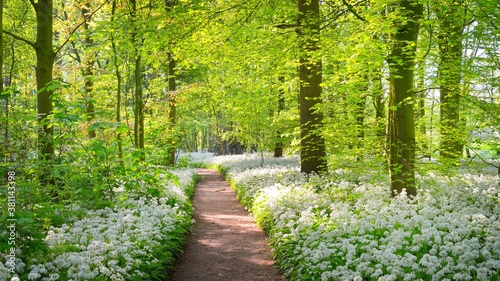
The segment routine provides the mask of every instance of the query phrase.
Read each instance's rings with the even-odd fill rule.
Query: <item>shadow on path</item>
[[[236,199],[236,194],[217,171],[204,169],[199,169],[198,172],[203,178],[196,186],[193,203],[195,209],[194,218],[196,222],[192,231],[189,235],[186,248],[176,265],[176,270],[173,274],[173,280],[178,281],[218,280],[243,281],[266,280],[270,281],[283,280],[270,257],[271,253],[266,234],[253,222],[252,218]]]

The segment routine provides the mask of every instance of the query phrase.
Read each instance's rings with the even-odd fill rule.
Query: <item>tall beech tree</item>
[[[50,116],[53,110],[53,104],[51,98],[53,91],[53,67],[56,54],[53,47],[53,0],[39,0],[38,2],[30,1],[35,10],[37,21],[37,26],[36,41],[32,45],[36,53],[37,63],[36,67],[37,97],[37,107],[38,121],[41,126],[39,131],[39,135],[38,139],[41,159],[48,163],[52,163],[54,156],[54,147],[53,138],[54,132],[53,127],[50,123]],[[42,172],[41,182],[48,182],[50,175]]]
[[[439,51],[438,80],[440,87],[440,127],[441,131],[440,138],[440,155],[444,160],[458,165],[463,149],[463,126],[460,115],[462,80],[463,35],[465,26],[466,8],[464,2],[452,0],[435,3],[435,9],[438,19],[438,41]]]
[[[37,101],[37,113],[39,125],[38,141],[39,145],[39,157],[50,166],[54,157],[54,147],[53,138],[54,132],[53,127],[50,123],[50,116],[53,110],[53,104],[51,98],[53,91],[53,67],[56,54],[53,47],[53,0],[39,0],[38,2],[30,1],[35,10],[37,21],[37,26],[36,41],[32,45],[36,53],[37,63],[36,67]],[[50,176],[50,171],[43,168],[40,172],[40,181],[43,183],[48,183],[51,181]]]
[[[131,38],[134,48],[134,90],[134,142],[135,148],[139,150],[140,160],[143,161],[145,160],[144,150],[145,146],[144,109],[144,105],[142,73],[142,58],[141,47],[145,41],[140,32],[140,18],[138,14],[137,0],[130,0],[130,16],[133,27]]]
[[[86,106],[87,120],[90,125],[88,131],[88,138],[92,139],[96,137],[96,132],[91,123],[95,120],[95,104],[93,92],[94,84],[94,58],[91,52],[87,52],[87,54],[85,57],[85,63],[83,71],[85,83],[85,100]],[[85,19],[90,13],[90,3],[87,3],[82,6],[81,11],[82,17],[84,18],[84,22],[83,27],[85,35],[84,38],[84,44],[86,48],[90,48],[93,44],[93,40],[90,34],[89,21]]]
[[[111,45],[113,58],[113,66],[114,74],[116,78],[116,96],[115,119],[116,123],[120,125],[116,129],[116,136],[118,147],[118,157],[120,161],[123,160],[123,145],[121,125],[122,118],[121,117],[122,90],[122,74],[120,70],[119,60],[120,60],[116,43],[116,39],[114,34],[110,34]],[[111,16],[111,20],[114,21],[117,7],[117,0],[112,0]]]
[[[415,96],[416,100],[415,105],[415,117],[416,129],[420,136],[420,138],[417,138],[417,148],[422,155],[422,156],[427,157],[430,155],[428,151],[428,143],[426,135],[427,134],[426,121],[426,109],[425,104],[426,96],[425,81],[426,75],[425,77],[426,65],[425,60],[427,59],[424,54],[417,63],[415,71],[416,88],[416,92]]]
[[[38,130],[38,149],[39,159],[43,162],[39,171],[39,179],[42,184],[47,184],[52,182],[50,174],[50,168],[54,159],[54,145],[53,138],[54,132],[53,127],[50,123],[50,116],[52,115],[53,107],[51,98],[54,90],[53,79],[53,69],[56,53],[53,46],[53,0],[40,0],[37,2],[29,0],[36,13],[36,38],[34,42],[10,32],[3,31],[16,39],[26,43],[34,49],[36,54],[36,77],[37,99],[37,117],[39,129]]]
[[[169,111],[168,115],[169,127],[168,146],[168,155],[169,165],[172,166],[175,164],[176,148],[176,143],[175,130],[177,114],[176,97],[176,83],[175,68],[176,64],[175,59],[172,53],[169,53],[168,68],[168,105]]]
[[[317,107],[321,102],[322,64],[320,50],[320,23],[319,0],[298,0],[298,29],[299,45],[300,49],[299,54],[299,64],[300,94],[299,98],[300,114],[301,144],[300,150],[301,164],[301,172],[308,173],[319,173],[327,170],[326,153],[326,147],[324,138],[321,131],[323,116]]]
[[[277,111],[277,115],[279,116],[285,109],[285,89],[284,91],[285,83],[285,79],[284,75],[280,75],[278,80],[279,80],[278,98]],[[282,133],[283,133],[281,128],[276,129],[276,137],[274,149],[274,157],[278,158],[283,156],[284,144]]]
[[[175,162],[176,151],[177,141],[175,135],[175,129],[177,116],[176,93],[176,72],[175,74],[176,63],[174,55],[170,50],[168,53],[168,71],[167,75],[168,89],[168,106],[169,110],[168,117],[169,124],[168,149],[168,161],[170,166],[174,166]],[[176,1],[169,0],[165,0],[165,9],[167,14],[171,13]],[[169,45],[172,45],[172,41],[169,39]],[[172,46],[167,46],[167,48],[172,48]]]
[[[74,53],[74,58],[80,66],[81,72],[84,82],[84,94],[83,98],[85,105],[86,115],[86,120],[88,124],[87,136],[90,140],[96,137],[96,131],[92,123],[95,118],[95,105],[93,89],[94,87],[94,68],[95,58],[92,53],[93,40],[91,36],[90,24],[89,23],[91,11],[90,8],[90,3],[83,3],[79,10],[83,20],[83,38],[81,42],[84,48],[77,46],[77,42],[73,41],[70,42]]]
[[[388,130],[389,134],[388,138],[389,154],[388,160],[390,175],[390,189],[393,196],[400,193],[405,189],[407,194],[411,196],[416,196],[415,169],[415,136],[414,113],[413,100],[414,102],[414,76],[415,56],[419,27],[419,21],[423,13],[423,5],[416,0],[399,0],[394,5],[396,15],[393,23],[395,30],[391,37],[391,49],[388,60],[390,74],[389,109]]]

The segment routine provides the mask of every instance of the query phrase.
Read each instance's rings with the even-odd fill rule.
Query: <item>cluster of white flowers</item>
[[[451,176],[429,174],[419,178],[418,198],[409,200],[404,192],[394,199],[389,198],[388,181],[368,173],[355,179],[343,170],[333,171],[328,177],[308,176],[299,173],[297,159],[278,160],[265,158],[263,165],[257,156],[248,156],[215,158],[214,162],[229,169],[229,176],[234,183],[241,200],[252,212],[257,221],[269,232],[275,255],[286,275],[292,280],[488,280],[500,277],[500,192],[498,176],[473,173],[467,171]]]
[[[249,169],[262,167],[264,166],[273,167],[277,166],[285,168],[298,167],[298,157],[280,158],[271,158],[266,154],[251,154],[247,155],[245,154],[239,155],[219,156],[208,159],[209,163],[223,166],[227,167],[231,167],[231,171],[235,173]]]
[[[60,227],[51,227],[45,241],[52,250],[52,254],[47,256],[44,260],[32,261],[29,270],[28,280],[93,280],[98,276],[105,276],[110,280],[125,280],[132,276],[142,276],[146,274],[140,270],[146,264],[159,262],[154,256],[160,247],[171,239],[177,227],[184,227],[191,222],[191,214],[185,210],[190,208],[189,199],[185,192],[187,187],[193,185],[194,169],[174,171],[179,181],[175,183],[166,176],[160,175],[159,185],[165,189],[163,193],[168,196],[159,198],[144,198],[128,199],[115,207],[96,210],[87,210],[84,217],[80,219],[74,218],[71,222]],[[0,280],[7,280],[8,275],[0,262]]]
[[[190,162],[195,163],[207,163],[211,161],[211,160],[214,156],[214,154],[209,152],[186,152],[180,151],[178,157],[180,159],[185,158],[189,160]]]

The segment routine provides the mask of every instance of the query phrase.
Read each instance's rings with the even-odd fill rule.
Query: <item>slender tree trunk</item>
[[[356,127],[356,147],[357,151],[354,153],[358,154],[355,156],[356,161],[360,161],[362,158],[363,153],[362,151],[364,144],[364,138],[365,134],[364,130],[365,128],[364,124],[365,116],[365,110],[367,95],[363,94],[356,103],[355,106],[355,110],[354,115],[355,113]],[[364,90],[368,90],[368,87],[364,87]]]
[[[201,131],[201,150],[202,152],[209,151],[209,149],[206,149],[209,147],[208,140],[209,139],[207,130],[202,128]]]
[[[85,83],[85,98],[87,118],[87,122],[91,125],[91,124],[95,118],[95,104],[93,98],[93,87],[94,85],[93,81],[94,77],[94,73],[93,68],[94,60],[90,54],[87,54],[85,61],[84,77]],[[85,34],[84,44],[86,48],[92,47],[93,41],[90,35],[89,26],[88,20],[85,20],[83,26]],[[87,17],[91,10],[84,4],[81,12],[84,19]],[[89,139],[96,138],[96,133],[95,129],[89,128],[87,133]]]
[[[322,63],[319,47],[320,35],[320,27],[319,0],[299,0],[298,3],[298,29],[300,44],[299,66],[300,90],[299,104],[300,110],[301,146],[300,152],[301,160],[301,171],[305,173],[320,173],[327,170],[325,139],[322,134],[323,118],[322,114],[317,107],[321,103]]]
[[[168,76],[168,100],[169,112],[168,116],[169,122],[169,131],[170,135],[168,145],[169,143],[169,165],[173,167],[175,163],[176,149],[176,138],[175,134],[176,118],[176,110],[177,112],[176,103],[176,82],[175,69],[176,63],[172,53],[169,53]]]
[[[421,143],[417,144],[424,158],[425,157],[430,157],[430,154],[428,152],[429,147],[428,146],[426,125],[425,114],[426,116],[425,109],[425,100],[426,96],[425,85],[425,63],[423,59],[417,68],[418,74],[417,83],[416,87],[418,91],[415,96],[417,102],[415,103],[416,107],[415,114],[416,124],[418,131],[421,136]]]
[[[14,41],[12,41],[10,46],[11,50],[10,64],[10,68],[9,72],[7,76],[3,75],[1,83],[3,87],[8,86],[6,87],[10,87],[12,82],[12,79],[15,67],[16,60],[14,44]],[[10,131],[10,123],[9,119],[10,113],[10,101],[11,97],[7,95],[5,100],[5,127],[4,136],[5,148],[8,148],[9,137]],[[12,159],[12,155],[11,157],[6,161],[11,161]],[[4,88],[2,88],[3,92]]]
[[[141,61],[142,57],[139,53],[140,51],[136,48],[135,69],[134,73],[135,83],[135,105],[134,103],[135,121],[134,128],[135,136],[134,136],[136,148],[141,149],[141,161],[145,160],[144,159],[143,151],[145,143],[144,140],[144,104],[142,87],[141,68]]]
[[[373,103],[375,110],[376,129],[377,143],[377,149],[379,154],[384,155],[383,153],[387,137],[386,134],[386,128],[387,120],[385,103],[384,98],[384,92],[382,88],[382,73],[381,69],[377,69],[377,73],[372,80],[372,87],[371,91],[373,98]]]
[[[278,102],[277,113],[279,117],[285,108],[285,93],[284,89],[285,77],[280,75],[279,79],[280,85],[278,93]],[[274,152],[274,157],[278,158],[283,156],[284,142],[283,144],[282,132],[281,128],[278,128],[276,132],[276,136]]]
[[[465,8],[458,4],[454,3],[442,7],[438,7],[439,27],[439,37],[438,42],[439,48],[440,62],[438,69],[440,88],[440,126],[441,132],[440,137],[440,155],[443,161],[452,164],[459,165],[463,150],[463,128],[462,121],[460,117],[460,104],[462,72],[461,68],[462,62],[462,51],[463,47],[462,43],[464,26],[464,14]]]
[[[115,39],[113,34],[111,34],[112,46],[114,61],[115,75],[117,80],[116,101],[116,109],[115,116],[117,124],[121,124],[121,112],[122,90],[122,78],[119,66],[117,50]],[[123,155],[122,134],[119,127],[117,128],[116,137],[117,135],[118,149],[118,158],[123,161]],[[113,21],[116,10],[116,0],[112,1],[112,9],[111,16]]]
[[[222,137],[224,133],[224,129],[221,124],[220,117],[221,115],[213,105],[212,108],[213,115],[215,119],[215,131],[214,140],[215,138],[214,148],[216,155],[227,155],[226,146],[225,148],[225,143],[222,138]]]
[[[139,161],[145,161],[144,148],[145,144],[144,137],[144,103],[142,87],[141,66],[141,61],[142,57],[140,52],[141,52],[138,45],[142,44],[144,40],[138,40],[138,31],[139,27],[137,25],[133,34],[132,35],[132,40],[134,44],[134,60],[135,64],[134,73],[135,88],[134,97],[134,138],[135,148],[139,150]],[[137,4],[136,0],[131,0],[132,8],[131,17],[133,24],[137,24]]]
[[[388,59],[390,72],[389,119],[388,121],[389,141],[389,156],[388,160],[390,175],[390,188],[392,196],[400,193],[405,189],[407,194],[411,196],[416,196],[415,169],[415,133],[413,99],[414,97],[414,76],[415,54],[419,28],[419,20],[423,13],[423,7],[415,0],[399,0],[398,6],[401,10],[404,19],[396,20],[395,24],[397,28],[397,32],[391,37],[392,45],[390,55]]]
[[[122,78],[121,73],[118,65],[115,61],[115,74],[117,79],[116,100],[116,111],[115,113],[116,117],[116,121],[119,126],[121,126],[121,116],[122,88]],[[121,161],[123,158],[123,147],[122,134],[120,130],[120,128],[118,128],[116,133],[117,137],[118,147],[118,157]],[[114,49],[116,50],[116,46]]]
[[[175,166],[176,155],[177,139],[175,130],[176,124],[177,113],[176,90],[176,72],[175,74],[176,63],[174,55],[171,51],[168,54],[168,74],[167,78],[168,82],[168,103],[169,111],[168,116],[169,126],[168,149],[168,166]],[[177,1],[173,0],[164,0],[165,9],[167,18],[174,7]],[[170,41],[169,44],[173,44]]]
[[[50,116],[53,110],[53,106],[51,98],[53,91],[50,86],[53,80],[52,74],[53,70],[53,66],[55,59],[55,53],[53,47],[53,4],[52,0],[40,0],[36,3],[32,2],[34,8],[36,13],[37,21],[37,27],[36,40],[34,45],[37,59],[36,71],[37,95],[37,107],[39,130],[38,134],[39,158],[43,163],[40,173],[39,179],[42,184],[54,183],[51,177],[51,168],[53,164],[54,156],[54,152],[53,127],[50,123]]]

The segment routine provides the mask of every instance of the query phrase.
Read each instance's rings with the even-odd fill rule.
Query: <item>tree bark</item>
[[[388,161],[390,176],[390,188],[392,197],[399,194],[405,189],[408,196],[416,196],[415,169],[415,133],[413,99],[414,99],[414,76],[415,54],[419,28],[419,20],[422,16],[423,12],[423,6],[414,0],[400,0],[396,8],[400,10],[402,14],[398,16],[394,23],[397,30],[391,39],[392,43],[391,52],[388,59],[390,75],[389,113],[388,128],[389,135],[388,139],[389,153]]]
[[[355,108],[354,112],[356,123],[356,158],[355,156],[356,161],[360,161],[362,159],[364,143],[365,131],[364,133],[365,128],[364,124],[365,118],[365,111],[367,96],[366,94],[362,94],[359,98],[359,100],[355,102]],[[363,89],[368,92],[368,85]]]
[[[440,137],[440,155],[443,161],[452,164],[459,165],[463,150],[463,127],[460,115],[462,68],[462,52],[463,46],[462,41],[463,37],[465,8],[456,3],[451,3],[443,7],[437,7],[437,13],[439,20],[439,33],[438,40],[440,64],[439,62],[438,70],[440,89],[440,126],[441,132]]]
[[[143,43],[144,40],[138,40],[138,32],[139,26],[134,27],[135,30],[132,35],[132,39],[134,46],[134,79],[135,83],[134,100],[134,141],[135,147],[139,152],[139,161],[145,161],[145,154],[144,147],[145,149],[144,128],[144,103],[142,87],[142,76],[141,78],[142,71],[141,66],[142,68],[141,59],[142,61],[141,51],[138,46]],[[137,24],[137,4],[136,0],[131,0],[132,9],[131,14],[131,19],[133,24]]]
[[[427,133],[426,123],[425,116],[426,116],[425,109],[425,101],[426,97],[425,84],[425,57],[420,61],[416,70],[417,74],[417,79],[416,86],[417,92],[415,96],[417,102],[415,104],[415,114],[416,126],[418,131],[421,136],[420,139],[420,143],[416,143],[418,148],[422,154],[423,157],[430,157],[428,142],[426,137]]]
[[[52,72],[55,59],[55,52],[53,48],[53,4],[52,0],[39,0],[37,3],[31,2],[35,10],[37,19],[37,27],[36,40],[34,45],[37,59],[36,69],[37,97],[37,109],[39,129],[38,134],[39,154],[39,158],[43,163],[42,168],[40,172],[39,179],[42,184],[48,184],[52,182],[50,173],[54,156],[53,128],[50,123],[50,116],[53,110],[53,106],[51,98],[53,91],[51,87],[53,80]]]
[[[372,84],[371,93],[373,97],[373,103],[375,110],[375,119],[377,142],[376,148],[379,155],[385,155],[385,146],[387,138],[386,130],[387,118],[384,96],[384,92],[382,88],[382,70],[378,68],[376,74],[372,79]]]
[[[138,49],[136,49],[134,77],[135,81],[135,89],[134,100],[135,100],[134,109],[135,116],[134,133],[135,147],[140,150],[141,158],[140,156],[141,162],[145,160],[143,153],[145,152],[143,150],[145,145],[144,136],[144,104],[142,87],[141,68],[141,56]]]
[[[169,140],[168,144],[169,146],[168,150],[169,158],[168,158],[170,166],[174,166],[175,162],[176,150],[176,139],[175,135],[176,117],[176,110],[177,112],[176,103],[176,84],[175,69],[176,63],[172,53],[169,53],[168,74],[168,102],[169,112],[168,116],[169,124]]]
[[[122,88],[122,80],[121,73],[118,66],[117,62],[115,60],[115,74],[117,79],[116,90],[116,113],[115,111],[117,125],[121,127],[121,116]],[[118,127],[117,131],[118,130],[116,134],[118,145],[118,157],[121,161],[123,158],[123,153],[122,134]],[[115,52],[116,51],[116,47],[114,47]],[[113,44],[114,46],[114,41]]]
[[[93,67],[94,61],[91,54],[87,54],[85,61],[84,75],[85,85],[85,101],[86,105],[87,121],[91,126],[93,121],[95,118],[95,105],[93,97],[93,90],[94,82],[93,84],[94,74]],[[89,25],[88,20],[85,20],[83,26],[85,34],[84,44],[86,48],[92,47],[93,41],[89,33]],[[83,4],[81,12],[84,20],[90,12],[90,8]],[[92,139],[96,137],[96,133],[95,129],[89,128],[87,132],[88,138]]]
[[[112,47],[114,59],[115,75],[117,80],[116,99],[116,112],[115,112],[117,124],[121,125],[121,111],[122,89],[122,79],[118,61],[118,57],[116,44],[115,39],[113,34],[111,34]],[[122,134],[118,126],[116,134],[118,145],[118,158],[123,161],[123,151],[122,138]],[[113,22],[115,16],[116,10],[117,0],[113,0],[112,5],[111,18]]]
[[[284,88],[285,77],[280,75],[279,79],[280,85],[278,93],[278,100],[277,111],[278,117],[285,108],[285,92],[283,86]],[[281,127],[280,129],[279,126],[276,132],[276,136],[274,152],[274,157],[276,158],[283,157],[283,153],[284,145],[282,135],[281,137],[282,133]]]
[[[317,107],[321,102],[322,64],[319,45],[320,37],[320,27],[319,0],[298,0],[298,31],[300,46],[299,64],[300,92],[299,98],[300,114],[301,142],[300,157],[301,155],[301,172],[308,173],[320,173],[327,170],[325,139],[322,134],[323,118],[322,114]]]
[[[168,53],[168,74],[167,78],[168,84],[168,106],[169,110],[168,117],[169,124],[168,149],[168,166],[174,166],[175,164],[177,148],[177,139],[175,130],[176,124],[177,112],[176,93],[176,72],[175,74],[176,63],[174,55],[170,50]],[[167,17],[174,7],[177,1],[173,0],[165,0],[164,2],[166,14]],[[170,41],[169,44],[173,44]]]

